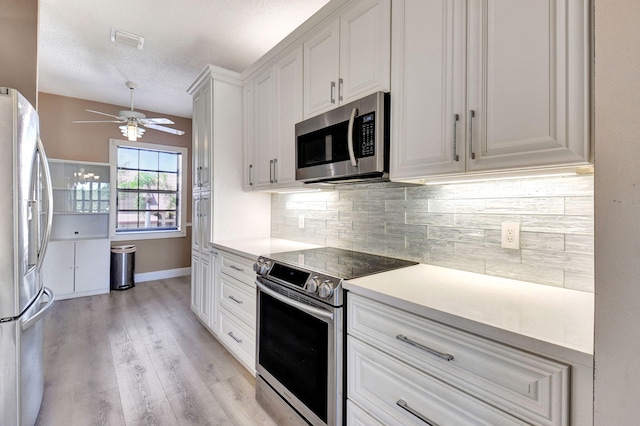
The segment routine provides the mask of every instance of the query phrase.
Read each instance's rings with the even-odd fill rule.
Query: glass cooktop
[[[314,272],[322,273],[346,280],[409,266],[416,265],[417,262],[337,248],[329,247],[319,248],[269,254],[265,256],[272,260]]]

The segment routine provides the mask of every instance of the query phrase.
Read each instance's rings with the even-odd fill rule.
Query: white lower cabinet
[[[348,400],[346,406],[346,424],[349,426],[383,426],[383,424],[378,421],[350,400]]]
[[[218,250],[219,270],[216,275],[214,284],[218,306],[218,321],[217,336],[221,343],[255,376],[256,308],[256,298],[255,275],[253,271],[254,259],[245,258],[222,250]]]
[[[49,243],[43,265],[43,281],[45,285],[54,291],[56,299],[61,299],[109,293],[110,261],[110,240],[106,239],[86,240],[54,241]]]
[[[217,326],[215,295],[213,286],[215,274],[216,253],[198,252],[193,251],[192,254],[192,271],[191,278],[192,282],[191,307],[192,311],[196,314],[202,323],[211,330],[215,330]]]
[[[550,426],[569,425],[569,366],[564,364],[471,334],[373,300],[349,293],[347,309],[348,321],[347,355],[348,399],[385,424],[411,424],[466,425],[530,424]]]

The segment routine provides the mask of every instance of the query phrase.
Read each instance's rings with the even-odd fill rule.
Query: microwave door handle
[[[354,107],[352,110],[348,125],[348,136],[347,140],[348,144],[348,150],[351,163],[352,167],[357,167],[357,161],[354,153],[353,134],[353,130],[355,118],[358,112],[357,108]]]

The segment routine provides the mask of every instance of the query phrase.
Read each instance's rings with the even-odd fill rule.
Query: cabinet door
[[[78,241],[75,244],[75,292],[92,292],[101,291],[108,292],[109,288],[110,266],[110,241],[107,239]]]
[[[350,102],[377,91],[390,91],[390,65],[391,23],[391,0],[369,0],[357,3],[357,6],[344,13],[340,18],[340,72],[338,98],[339,102]]]
[[[304,119],[308,118],[330,109],[337,105],[338,99],[337,87],[339,74],[339,33],[340,29],[339,19],[336,18],[320,30],[304,43]]]
[[[191,275],[191,308],[194,313],[199,316],[202,308],[202,278],[200,257],[196,254],[192,254]]]
[[[255,189],[262,189],[271,187],[273,183],[273,161],[275,157],[273,149],[274,133],[274,104],[275,88],[274,73],[272,67],[255,79],[254,84],[254,136],[256,152],[255,160]]]
[[[211,200],[210,193],[207,192],[194,195],[192,212],[193,216],[192,225],[192,250],[199,251],[207,250],[211,237],[211,217],[210,213],[211,209]]]
[[[67,298],[64,296],[72,295],[74,291],[75,255],[75,245],[73,241],[63,242],[50,242],[47,251],[42,268],[43,280],[44,285],[54,291],[56,298]]]
[[[589,160],[588,131],[588,2],[569,0],[546,2],[535,0],[495,0],[491,1],[469,0],[468,92],[467,114],[473,151],[467,169],[478,170],[584,163]]]
[[[219,303],[218,298],[219,278],[220,274],[219,259],[217,252],[213,252],[210,254],[209,275],[207,282],[209,287],[208,297],[209,301],[209,319],[208,324],[210,329],[217,334],[218,330]]]
[[[296,152],[295,143],[295,124],[302,120],[302,47],[296,49],[286,56],[275,65],[275,75],[276,127],[275,132],[276,158],[277,162],[274,168],[274,180],[278,187],[295,185]]]
[[[193,98],[193,183],[194,189],[201,189],[210,187],[210,159],[211,145],[212,113],[212,83],[210,79]]]
[[[253,94],[253,80],[250,80],[243,85],[243,190],[250,191],[254,189],[255,140],[254,139],[254,120],[253,107],[254,103]]]
[[[461,0],[402,0],[393,2],[393,15],[392,105],[392,139],[390,173],[391,179],[413,179],[436,174],[464,172],[465,168],[464,121],[465,41],[465,2]]]
[[[203,323],[208,325],[210,323],[212,304],[211,306],[212,298],[212,284],[210,280],[211,276],[211,267],[208,255],[202,255],[200,259],[201,267],[200,265],[199,271],[201,275],[200,279],[201,285],[201,303],[199,312],[199,316]]]

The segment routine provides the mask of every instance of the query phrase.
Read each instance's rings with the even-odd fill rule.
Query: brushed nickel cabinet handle
[[[332,104],[335,104],[335,97],[334,93],[335,91],[335,87],[336,85],[334,81],[332,81],[330,87],[330,100]]]
[[[457,131],[459,119],[459,114],[454,114],[453,129],[453,161],[458,162],[459,160],[459,156],[457,152]]]
[[[469,147],[470,157],[473,161],[475,158],[475,154],[473,150],[473,119],[475,116],[475,111],[470,109],[469,114]]]
[[[253,186],[253,166],[251,163],[249,166],[249,186]]]
[[[405,410],[425,423],[430,426],[439,426],[434,422],[429,419],[428,418],[409,406],[403,399],[399,399],[396,403],[398,406]]]
[[[270,183],[274,183],[273,176],[273,167],[274,159],[270,160]]]
[[[343,79],[341,78],[339,78],[338,95],[339,102],[343,100]]]
[[[447,353],[443,353],[427,347],[419,343],[412,340],[401,334],[398,334],[396,338],[408,344],[418,348],[428,353],[443,359],[447,361],[450,361],[454,359],[453,355]]]
[[[278,183],[277,176],[277,158],[273,160],[273,178],[274,182],[272,183]]]
[[[227,297],[238,304],[242,305],[243,303],[243,301],[237,299],[232,295],[231,295]]]
[[[228,332],[228,335],[237,342],[237,343],[242,344],[242,339],[239,339],[234,336],[232,332]]]
[[[242,268],[240,268],[234,265],[233,265],[228,266],[232,269],[233,269],[239,272],[244,272],[244,269]]]

